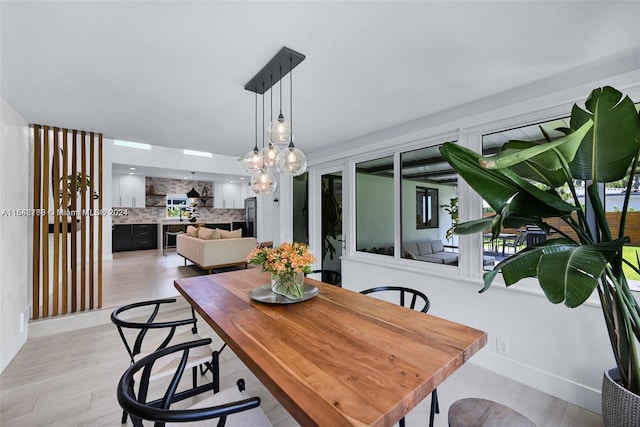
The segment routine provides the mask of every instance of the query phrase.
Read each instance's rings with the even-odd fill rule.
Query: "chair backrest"
[[[121,377],[117,387],[117,398],[120,405],[131,417],[134,427],[143,427],[142,420],[154,421],[156,426],[163,426],[167,422],[191,422],[219,418],[219,425],[224,425],[228,416],[260,406],[260,397],[238,396],[239,400],[228,402],[217,402],[212,406],[198,407],[194,409],[172,409],[171,405],[189,398],[206,392],[209,397],[218,396],[210,393],[214,388],[213,383],[206,383],[200,386],[178,392],[177,389],[185,369],[190,349],[211,344],[211,338],[183,343],[165,348],[149,354],[130,366]],[[149,381],[154,363],[162,364],[167,362],[158,360],[163,358],[168,358],[179,361],[175,374],[167,380],[166,389],[160,398],[149,399]],[[240,391],[244,391],[244,381],[240,380],[237,384]],[[137,394],[134,379],[139,380],[139,385]],[[154,393],[158,393],[158,387],[154,382]],[[159,387],[160,393],[163,388]]]
[[[381,286],[361,291],[360,293],[365,294],[388,292],[398,294],[399,298],[399,305],[424,313],[427,313],[430,307],[430,301],[425,294],[417,290],[405,287],[395,286]]]
[[[118,308],[113,311],[111,315],[111,320],[116,326],[126,349],[133,364],[135,356],[141,353],[143,344],[150,331],[155,331],[154,342],[159,335],[161,341],[156,349],[161,349],[166,347],[175,335],[178,327],[185,326],[190,326],[193,334],[197,333],[195,312],[192,308],[191,312],[192,316],[188,318],[166,321],[155,321],[158,315],[162,306],[176,302],[175,298],[170,299],[152,300],[129,304]],[[141,309],[139,317],[143,310],[147,312],[152,308],[152,312],[145,321],[134,321],[127,319],[123,319],[123,314],[127,312],[128,318],[136,315],[131,313],[135,309]],[[125,333],[126,329],[138,330],[134,335]]]
[[[335,286],[341,287],[341,275],[338,271],[323,269],[319,269],[317,270],[313,270],[312,273],[317,273],[321,274],[321,281],[327,283],[331,284]]]

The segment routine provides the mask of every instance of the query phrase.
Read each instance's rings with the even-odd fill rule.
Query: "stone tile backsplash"
[[[165,201],[162,196],[150,197],[148,195],[157,194],[163,195],[170,194],[185,194],[193,187],[193,180],[185,180],[151,177],[146,177],[146,182],[147,205],[162,204],[162,206],[157,207],[135,208],[123,208],[127,215],[112,216],[112,224],[141,223],[152,223],[166,220],[166,208],[164,205]],[[214,208],[211,206],[203,206],[200,204],[197,209],[198,222],[205,222],[210,223],[244,221],[245,217],[244,209],[228,209]],[[195,180],[195,189],[202,195],[213,196],[213,182],[201,181]],[[209,199],[204,202],[212,206],[213,199]]]

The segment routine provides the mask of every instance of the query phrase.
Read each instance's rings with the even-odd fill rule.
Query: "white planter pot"
[[[640,426],[640,396],[633,393],[623,387],[619,383],[620,378],[617,367],[604,371],[602,390],[602,416],[605,427],[635,427]]]

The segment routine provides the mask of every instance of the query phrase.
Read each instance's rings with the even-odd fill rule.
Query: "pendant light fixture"
[[[252,176],[250,183],[252,191],[257,194],[271,194],[275,192],[277,185],[276,177],[274,175],[267,167],[263,157],[262,160],[262,168]],[[263,147],[261,153],[265,151],[265,145],[264,137],[265,139],[264,114],[264,92],[263,90],[262,101],[262,141]]]
[[[286,120],[282,112],[282,78],[305,59],[304,55],[284,47],[245,85],[245,89],[256,93],[256,128],[257,130],[257,94],[262,94],[263,134],[262,150],[258,149],[256,130],[256,143],[253,150],[242,158],[243,165],[247,171],[254,172],[250,183],[253,191],[259,194],[273,193],[276,189],[277,184],[275,175],[271,171],[276,169],[281,173],[296,176],[302,174],[306,169],[306,157],[302,151],[295,147],[291,122]],[[280,113],[277,119],[272,121],[267,131],[270,144],[265,148],[264,97],[265,91],[271,89],[271,111],[270,120],[273,119],[273,75],[279,75],[278,79],[280,91]],[[292,79],[290,74],[290,104],[292,101]],[[286,145],[280,151],[277,144]],[[290,117],[292,117],[292,108],[291,104]],[[266,82],[269,86],[265,87]]]
[[[265,167],[269,170],[276,170],[277,166],[277,158],[280,151],[274,144],[270,141],[267,147],[263,147],[261,151],[262,160]],[[271,74],[270,79],[271,83],[270,98],[271,100],[270,115],[269,117],[271,121],[273,117],[273,78]],[[264,132],[264,125],[263,130]]]
[[[258,114],[257,110],[258,106],[257,95],[258,95],[256,91],[255,98],[255,144],[253,149],[244,156],[242,160],[243,166],[247,172],[253,173],[257,172],[261,169],[262,165],[262,159],[258,147],[258,130],[257,126],[258,118]]]
[[[192,189],[185,195],[189,198],[198,198],[201,196],[200,195],[195,189],[195,172],[191,171],[192,177]]]
[[[282,65],[279,68],[279,86],[280,108],[279,116],[276,120],[272,121],[269,127],[269,137],[271,142],[280,147],[285,147],[291,138],[291,122],[286,120],[282,112]]]
[[[287,175],[298,176],[305,172],[307,165],[306,157],[302,151],[295,147],[293,140],[293,129],[292,125],[293,121],[292,92],[293,88],[292,81],[292,69],[289,73],[290,81],[290,106],[291,128],[290,142],[287,148],[282,149],[277,158],[277,168],[280,173]]]

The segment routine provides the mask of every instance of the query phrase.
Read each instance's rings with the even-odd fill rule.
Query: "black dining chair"
[[[380,286],[373,288],[364,290],[359,293],[366,294],[370,294],[375,293],[395,296],[399,304],[404,307],[424,313],[427,313],[430,307],[430,300],[425,294],[417,290],[405,287],[397,286]],[[435,415],[440,413],[437,393],[437,389],[434,389],[432,393],[429,427],[433,427]],[[403,417],[399,422],[400,427],[405,427],[405,421]]]
[[[146,355],[175,344],[201,339],[197,332],[195,311],[191,308],[191,316],[176,318],[172,305],[177,302],[174,298],[132,303],[115,309],[111,315],[111,321],[115,324],[129,356],[131,365]],[[213,378],[211,382],[212,388],[216,393],[219,389],[219,355],[226,345],[225,343],[220,349],[215,351],[209,346],[201,346],[190,352],[185,366],[192,369],[192,377],[193,387],[197,387],[198,367],[201,375],[211,372]],[[171,364],[165,365],[157,364],[152,371],[150,379],[155,380],[172,374],[175,367]],[[122,423],[126,423],[127,413],[123,411]],[[169,317],[165,321],[157,318],[163,308],[162,318]]]
[[[246,392],[244,380],[237,380],[236,386],[213,393],[214,385],[209,383],[184,389],[180,383],[191,353],[197,352],[199,348],[208,348],[212,339],[205,339],[183,343],[158,350],[145,356],[130,366],[121,377],[117,387],[117,399],[124,411],[129,414],[134,427],[143,427],[143,420],[153,421],[155,427],[163,427],[167,423],[183,423],[198,422],[198,426],[245,426],[260,427],[272,425],[260,407],[260,397],[252,397]],[[150,389],[149,383],[156,365],[167,365],[174,365],[173,374],[160,384],[154,383]],[[178,402],[182,402],[178,408],[171,406]],[[139,382],[137,393],[134,382]],[[205,399],[198,399],[203,395]]]
[[[325,269],[312,270],[312,274],[316,274],[316,273],[321,275],[321,281],[327,283],[331,284],[338,287],[341,287],[341,274],[337,271]]]

